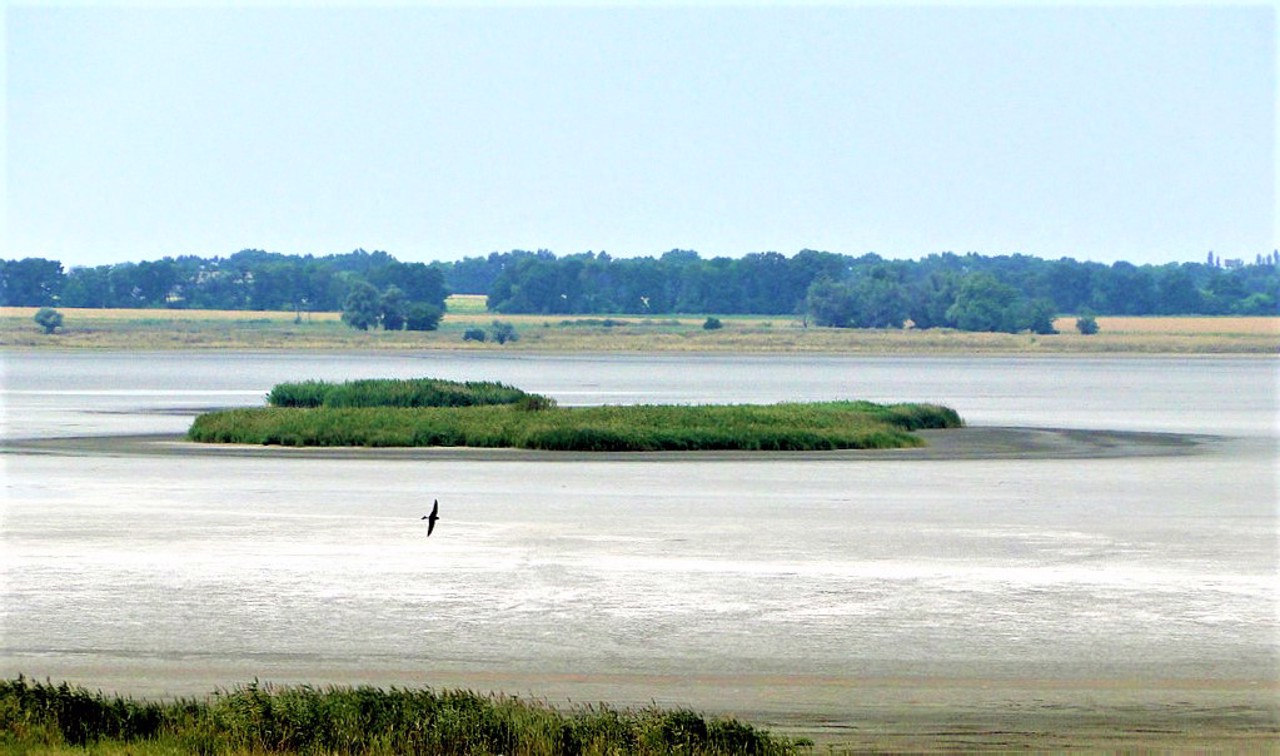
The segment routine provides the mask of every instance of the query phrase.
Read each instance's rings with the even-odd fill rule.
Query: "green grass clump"
[[[462,691],[419,689],[246,685],[201,700],[185,699],[162,703],[120,698],[67,685],[32,682],[21,677],[0,682],[0,750],[7,752],[74,753],[90,749],[95,753],[302,754],[525,754],[532,756],[570,754],[792,754],[800,745],[734,720],[708,719],[689,710],[621,710],[602,705],[559,710],[542,702]]]
[[[424,378],[420,379],[368,379],[334,383],[313,380],[275,385],[267,397],[268,405],[276,407],[454,407],[493,404],[512,404],[533,396],[519,389],[496,382],[475,381],[463,382]]]
[[[919,429],[958,427],[963,423],[953,409],[934,405],[900,404],[887,405],[848,401],[762,405],[646,405],[561,408],[526,399],[516,405],[496,406],[395,408],[381,407],[253,408],[208,413],[198,416],[187,434],[190,441],[298,446],[427,447],[431,446],[500,447],[563,451],[657,451],[746,450],[793,451],[913,447],[925,443],[911,432]]]

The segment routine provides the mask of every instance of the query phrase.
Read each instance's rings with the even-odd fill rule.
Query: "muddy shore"
[[[17,453],[256,457],[269,456],[315,459],[371,459],[503,461],[559,461],[563,462],[648,461],[662,462],[731,460],[770,461],[825,460],[900,460],[907,461],[965,459],[1097,459],[1142,456],[1163,456],[1198,453],[1227,440],[1208,435],[1122,431],[996,427],[970,427],[957,429],[917,431],[927,442],[927,446],[907,449],[786,452],[722,451],[678,452],[568,452],[448,447],[407,448],[297,447],[191,443],[179,434],[151,434],[3,440],[3,451]]]

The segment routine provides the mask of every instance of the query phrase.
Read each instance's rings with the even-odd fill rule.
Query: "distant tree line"
[[[451,290],[487,294],[489,310],[502,313],[576,314],[615,313],[638,314],[699,313],[799,315],[818,325],[846,327],[900,327],[909,320],[917,327],[943,327],[989,331],[1046,331],[1057,313],[1121,315],[1274,315],[1280,298],[1280,252],[1257,256],[1252,264],[1209,256],[1206,262],[1139,266],[1122,261],[1109,265],[1072,259],[1046,260],[1026,255],[932,254],[917,261],[887,260],[873,253],[857,257],[805,249],[790,258],[775,252],[703,259],[694,251],[674,250],[657,257],[616,259],[605,253],[586,253],[559,257],[543,249],[537,252],[515,251],[459,260],[445,268],[446,283]]]
[[[1047,260],[1026,255],[932,254],[918,260],[888,260],[871,253],[859,257],[806,249],[790,257],[774,252],[704,259],[695,251],[673,250],[657,257],[615,258],[603,252],[558,256],[546,250],[505,252],[441,263],[402,263],[387,253],[359,251],[321,257],[245,250],[224,258],[183,257],[64,270],[59,261],[36,258],[0,261],[0,302],[11,305],[81,307],[151,307],[317,311],[344,311],[355,328],[414,326],[435,309],[442,310],[447,293],[486,294],[491,312],[513,314],[664,314],[693,313],[796,315],[815,325],[846,327],[942,327],[990,331],[1048,331],[1056,314],[1141,315],[1275,315],[1280,297],[1280,252],[1257,256],[1251,263],[1208,256],[1205,262],[1153,265]]]
[[[225,258],[169,257],[154,261],[73,268],[66,272],[59,261],[36,258],[0,261],[0,302],[11,305],[104,308],[171,308],[294,311],[298,313],[351,310],[354,327],[406,328],[441,315],[446,295],[443,272],[438,265],[400,262],[386,252],[357,250],[350,253],[317,257],[244,250]]]

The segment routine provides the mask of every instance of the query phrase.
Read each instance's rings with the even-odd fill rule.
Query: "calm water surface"
[[[850,678],[885,675],[1270,679],[1278,672],[1276,361],[1263,359],[718,357],[44,353],[3,354],[4,438],[183,431],[202,407],[259,404],[271,384],[289,379],[412,376],[500,380],[574,404],[657,402],[754,402],[840,398],[940,401],[956,408],[972,424],[1210,433],[1225,438],[1198,455],[1091,460],[837,461],[635,461],[559,462],[181,457],[6,452],[0,569],[0,674],[110,679],[103,670],[132,672],[143,692],[180,690],[196,678],[234,684],[249,675],[397,671],[430,681],[433,674],[514,671],[591,675],[788,674]],[[419,517],[438,496],[443,520],[429,541]]]

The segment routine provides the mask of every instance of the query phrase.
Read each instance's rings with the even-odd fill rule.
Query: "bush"
[[[477,328],[470,328],[465,331],[463,335],[463,341],[475,341],[483,343],[487,338],[487,334],[483,329]]]
[[[723,323],[717,317],[708,317],[702,326],[704,330],[715,330],[723,328]]]
[[[1098,333],[1099,327],[1095,317],[1090,313],[1085,313],[1076,319],[1076,327],[1079,332],[1084,335],[1092,335]]]
[[[495,320],[492,324],[490,333],[492,340],[500,344],[517,341],[520,337],[511,323],[502,321]]]
[[[438,329],[443,313],[441,309],[428,303],[418,302],[409,305],[406,311],[405,320],[406,329],[412,331],[433,331]]]
[[[55,309],[47,307],[42,307],[34,314],[34,320],[43,330],[47,334],[52,334],[63,325],[63,315]]]

